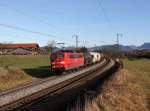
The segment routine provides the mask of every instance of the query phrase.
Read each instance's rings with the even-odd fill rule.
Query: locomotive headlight
[[[52,64],[56,64],[56,62],[52,62]]]
[[[66,62],[63,61],[61,62],[52,62],[52,64],[64,64]]]
[[[58,63],[63,64],[64,64],[64,61]]]

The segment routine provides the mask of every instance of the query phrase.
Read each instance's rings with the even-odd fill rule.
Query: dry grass
[[[85,110],[88,111],[148,111],[147,106],[147,96],[143,91],[141,87],[137,82],[137,81],[139,78],[134,77],[126,70],[124,70],[122,71],[116,75],[115,76],[114,78],[104,85],[102,92],[97,98],[92,101],[90,105],[86,105]]]
[[[91,100],[86,100],[85,105],[83,109],[80,109],[79,105],[72,109],[72,111],[149,111],[150,109],[150,70],[149,72],[150,69],[149,64],[150,66],[150,61],[148,60],[138,60],[134,61],[124,60],[125,64],[125,69],[112,76],[110,80],[106,81],[101,89],[100,88],[101,92],[98,95],[98,96]],[[76,109],[78,108],[79,110]]]
[[[47,76],[51,75],[49,65],[50,67],[49,55],[1,55],[0,58],[0,91],[3,91],[9,89],[13,87],[17,87],[19,85],[25,84],[34,80],[41,79],[39,78],[49,77]]]
[[[27,82],[35,80],[36,79],[26,74],[24,71],[17,67],[7,66],[9,67],[0,67],[0,91],[3,91],[19,85],[27,83]]]

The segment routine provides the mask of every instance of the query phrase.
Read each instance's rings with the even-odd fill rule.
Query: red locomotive
[[[51,54],[51,67],[52,71],[60,73],[58,72],[62,72],[67,71],[74,69],[76,69],[82,66],[98,62],[98,60],[99,62],[101,58],[101,54],[96,52],[88,52],[87,50],[83,51],[79,51],[67,50],[60,50],[62,51],[58,51]]]
[[[52,53],[51,58],[51,67],[53,71],[60,71],[58,72],[62,71],[60,72],[64,71],[69,70],[76,68],[77,68],[84,65],[85,61],[84,58],[83,53],[67,51],[57,51],[59,52]]]

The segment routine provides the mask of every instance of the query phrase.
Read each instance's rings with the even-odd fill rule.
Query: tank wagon
[[[65,51],[60,50],[62,51],[58,51],[51,54],[51,58],[50,63],[51,61],[51,67],[52,71],[57,72],[61,72],[68,71],[74,69],[81,68],[79,67],[85,66],[90,64],[95,63],[99,61],[100,61],[101,57],[100,53],[94,52],[81,52],[69,51],[63,50]]]
[[[100,61],[101,57],[101,54],[96,52],[89,52],[92,56],[92,62],[94,63]]]

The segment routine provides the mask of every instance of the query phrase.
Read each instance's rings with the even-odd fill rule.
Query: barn
[[[38,54],[39,49],[39,45],[36,43],[25,43],[21,44],[22,43],[18,44],[0,44],[0,54],[4,55],[7,54],[12,55],[10,54],[21,55],[25,55],[34,54]]]

